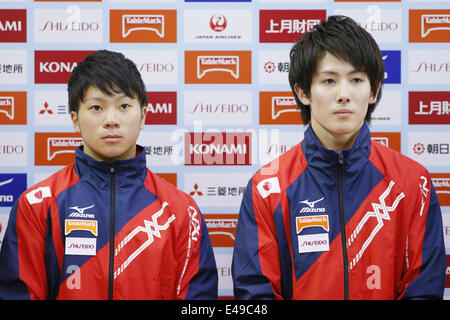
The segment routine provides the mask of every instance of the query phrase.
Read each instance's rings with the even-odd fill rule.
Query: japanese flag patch
[[[39,203],[41,203],[45,197],[51,197],[51,191],[49,187],[47,186],[43,187],[40,187],[34,190],[33,190],[26,194],[26,197],[28,201],[31,205]]]
[[[274,177],[263,180],[257,184],[257,188],[262,198],[264,199],[273,193],[281,193],[278,177]]]

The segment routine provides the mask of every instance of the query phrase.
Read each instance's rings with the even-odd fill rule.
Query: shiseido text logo
[[[441,85],[450,84],[450,60],[448,50],[440,50],[435,49],[431,50],[408,50],[408,82],[411,84],[436,84]]]
[[[193,113],[224,114],[229,114],[227,113],[238,114],[247,113],[250,107],[246,104],[220,104],[222,103],[215,104],[211,104],[199,102],[188,112]]]
[[[413,72],[417,72],[436,73],[446,73],[450,72],[450,62],[437,63],[426,61],[421,61],[417,67],[413,70]]]
[[[251,165],[251,133],[241,133],[207,132],[205,133],[202,132],[198,133],[185,133],[185,165]]]
[[[399,27],[398,23],[394,22],[387,22],[375,21],[371,21],[362,25],[368,32],[381,31],[395,31],[399,29]]]
[[[71,5],[64,9],[51,9],[43,8],[34,10],[35,42],[48,43],[89,42],[89,43],[101,41],[103,14],[101,9],[81,9],[79,6]]]
[[[174,65],[171,63],[144,63],[139,66],[139,71],[142,73],[157,73],[166,72],[170,73],[174,71]]]
[[[77,31],[82,32],[93,31],[97,31],[99,28],[99,24],[96,22],[70,22],[50,21],[46,21],[38,30],[42,32],[43,31]]]
[[[6,10],[0,9],[0,42],[27,42],[27,14],[25,9],[10,9]]]
[[[19,144],[0,144],[0,155],[1,155],[22,154],[24,151],[24,146]]]

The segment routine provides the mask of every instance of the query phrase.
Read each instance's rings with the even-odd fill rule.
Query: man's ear
[[[294,87],[294,89],[299,100],[305,105],[307,105],[307,106],[311,104],[311,102],[307,94],[303,91],[298,84],[295,84]]]
[[[147,110],[147,105],[141,108],[141,122],[140,126],[141,130],[144,129],[145,123],[147,112],[148,108]]]
[[[369,99],[369,104],[373,104],[376,103],[377,97],[381,87],[381,83],[379,83],[375,95],[371,94],[370,98]]]
[[[78,113],[74,111],[70,111],[72,112],[70,113],[72,122],[75,132],[80,132],[80,129],[78,117]]]

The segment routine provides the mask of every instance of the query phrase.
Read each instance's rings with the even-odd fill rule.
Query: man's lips
[[[118,135],[108,135],[103,137],[103,140],[110,142],[114,142],[119,141],[122,137]]]
[[[351,110],[347,109],[343,109],[339,110],[333,113],[339,116],[343,116],[342,117],[346,116],[350,116],[353,112]]]

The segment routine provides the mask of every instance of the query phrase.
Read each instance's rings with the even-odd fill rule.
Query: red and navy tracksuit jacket
[[[138,146],[138,156],[132,159],[117,161],[111,164],[96,161],[77,148],[75,162],[23,193],[12,209],[0,254],[0,298],[9,299],[217,299],[218,276],[212,248],[205,222],[193,199],[146,168],[145,152]]]
[[[365,124],[351,149],[336,152],[325,148],[320,144],[310,126],[306,131],[302,142],[257,172],[249,182],[240,208],[232,266],[232,273],[235,297],[242,299],[388,299],[411,298],[442,298],[444,292],[446,259],[440,206],[428,173],[425,168],[408,158],[376,142],[371,142],[369,128]]]

